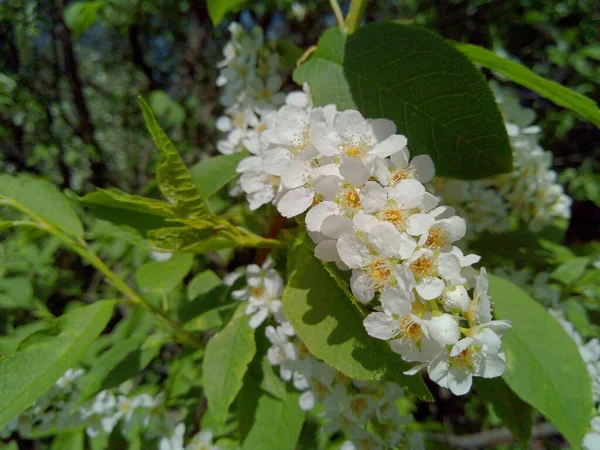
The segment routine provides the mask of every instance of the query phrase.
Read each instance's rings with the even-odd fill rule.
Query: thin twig
[[[503,428],[493,429],[474,434],[457,436],[434,433],[427,433],[426,437],[431,440],[444,443],[453,447],[466,449],[485,448],[490,448],[501,444],[512,443],[517,441],[508,428],[504,427]],[[549,422],[544,422],[534,426],[532,430],[532,439],[538,438],[542,438],[560,434],[553,424]]]

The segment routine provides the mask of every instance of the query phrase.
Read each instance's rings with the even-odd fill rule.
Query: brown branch
[[[426,437],[431,440],[444,443],[452,447],[468,449],[485,448],[489,448],[504,444],[517,442],[517,440],[506,427],[493,429],[474,434],[457,436],[434,433],[427,433]],[[532,432],[532,439],[537,439],[556,435],[560,434],[553,424],[547,422],[534,425]]]
[[[152,91],[160,88],[159,87],[151,67],[145,60],[143,56],[144,52],[139,36],[140,32],[140,27],[136,24],[134,24],[129,27],[128,36],[129,41],[132,51],[132,58],[133,62],[144,74],[148,80],[148,89]]]

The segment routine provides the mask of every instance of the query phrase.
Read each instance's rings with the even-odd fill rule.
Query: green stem
[[[35,222],[18,221],[12,224],[31,226],[46,232],[56,237],[81,257],[86,260],[99,271],[103,274],[108,281],[116,288],[123,293],[127,300],[132,303],[140,305],[152,313],[178,337],[181,341],[197,347],[203,347],[203,343],[195,336],[191,333],[181,328],[179,324],[173,321],[164,314],[159,308],[148,302],[130,287],[122,280],[88,247],[86,242],[82,240],[76,240],[66,235],[61,231],[21,204],[17,202],[10,201],[10,202],[5,201],[1,203],[14,207],[32,218]]]
[[[363,21],[367,4],[367,0],[351,0],[350,8],[346,17],[345,23],[346,23],[347,34],[352,34],[359,28]]]
[[[337,0],[329,0],[331,6],[339,26],[342,30],[345,30],[345,23],[342,11],[340,6]]]

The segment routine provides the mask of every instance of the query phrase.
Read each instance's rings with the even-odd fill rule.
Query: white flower
[[[188,444],[185,448],[185,450],[219,450],[219,447],[213,444],[213,434],[211,430],[202,430],[193,436]]]
[[[391,155],[389,162],[383,159],[376,162],[375,175],[379,182],[385,186],[392,185],[392,186],[405,179],[414,179],[423,183],[429,182],[435,176],[435,170],[433,162],[428,155],[418,155],[410,160],[409,152],[407,147],[403,147],[400,151]]]
[[[105,390],[97,394],[89,407],[82,408],[83,417],[88,424],[86,430],[89,437],[96,437],[102,432],[107,433],[111,433],[120,417],[115,410],[117,402],[115,397],[109,391]]]
[[[177,424],[172,433],[169,437],[163,437],[159,442],[159,450],[184,450],[183,442],[183,438],[185,433],[185,425],[186,424],[182,423]]]
[[[273,261],[269,259],[260,267],[254,264],[249,265],[246,270],[248,286],[244,289],[233,291],[231,296],[236,300],[249,302],[245,312],[245,314],[251,316],[249,323],[250,328],[258,328],[271,313],[278,321],[282,321],[282,305],[280,300],[284,285],[283,280],[276,270],[272,268]]]
[[[488,294],[489,282],[487,276],[486,270],[482,267],[479,274],[476,278],[475,287],[473,295],[473,299],[470,306],[469,305],[468,316],[469,320],[477,324],[481,324],[489,322],[492,320],[491,302]]]
[[[280,366],[280,375],[283,380],[288,381],[292,379],[293,372],[295,367],[293,363],[298,357],[296,349],[293,343],[289,341],[289,337],[294,335],[293,327],[287,323],[275,328],[271,326],[267,326],[265,332],[267,339],[271,342],[272,346],[267,351],[267,357],[271,365],[276,365]]]
[[[436,257],[433,251],[427,248],[420,248],[407,260],[405,264],[409,268],[416,280],[416,289],[419,296],[426,300],[431,300],[440,296],[445,288],[445,284],[444,279],[451,281],[457,280],[461,280],[460,273],[460,263],[457,257],[451,253],[442,253]]]
[[[451,349],[440,352],[431,362],[428,367],[429,377],[441,386],[449,388],[455,395],[464,395],[471,389],[473,375],[488,378],[498,377],[504,372],[505,364],[504,354],[501,349],[501,343],[498,335],[488,328],[484,328],[472,337],[466,337],[457,342]]]

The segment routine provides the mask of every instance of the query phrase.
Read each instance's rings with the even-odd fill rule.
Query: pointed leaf
[[[234,316],[227,325],[212,338],[208,343],[203,364],[203,372],[205,392],[210,409],[218,426],[223,426],[227,417],[230,405],[232,404],[241,388],[243,379],[249,364],[252,360],[256,351],[256,347],[254,339],[254,330],[248,326],[248,316],[244,315],[245,305],[240,305]]]
[[[162,262],[149,262],[141,266],[137,271],[135,277],[138,285],[143,292],[161,292],[168,293],[172,291],[177,285],[181,283],[192,267],[193,261],[193,255],[188,253],[183,253],[179,254],[174,254],[169,260]]]
[[[490,89],[481,74],[466,57],[438,36],[420,28],[394,23],[374,23],[362,27],[348,37],[339,27],[328,30],[320,39],[315,53],[294,72],[294,79],[299,83],[307,82],[310,87],[313,101],[318,106],[334,103],[340,110],[357,108],[366,118],[386,118],[394,121],[399,132],[408,138],[408,146],[412,154],[429,154],[435,162],[436,175],[464,179],[474,179],[512,171],[512,152],[502,118]]]
[[[477,64],[505,76],[510,80],[525,87],[560,106],[572,110],[587,120],[600,127],[600,107],[591,99],[557,83],[538,76],[526,67],[520,64],[501,57],[486,49],[475,45],[456,43],[456,48]]]
[[[557,321],[540,305],[521,289],[504,279],[490,275],[490,291],[495,307],[495,314],[498,319],[509,319],[512,323],[512,328],[508,330],[502,341],[506,356],[506,371],[503,378],[514,393],[544,414],[568,440],[573,448],[579,448],[594,412],[590,379],[584,362],[575,343]]]
[[[157,179],[161,192],[173,207],[176,214],[182,217],[194,217],[208,215],[206,206],[197,188],[193,182],[189,172],[178,153],[173,143],[157,122],[148,104],[140,96],[139,101],[147,127],[151,134],[156,145],[164,156],[165,161],[157,167]]]
[[[29,210],[42,220],[71,235],[79,237],[83,237],[83,227],[81,222],[64,195],[53,185],[45,181],[26,175],[11,176],[7,175],[0,175],[0,206],[4,204],[18,209],[27,214]]]
[[[0,356],[0,429],[22,412],[54,385],[61,376],[78,361],[88,347],[101,333],[111,317],[114,304],[112,301],[100,301],[88,306],[82,307],[55,320],[55,326],[50,329],[41,331],[44,335],[34,334],[22,343],[16,353]]]

